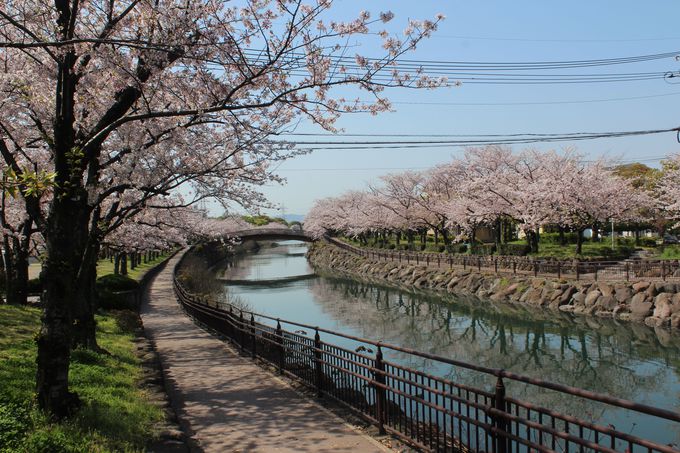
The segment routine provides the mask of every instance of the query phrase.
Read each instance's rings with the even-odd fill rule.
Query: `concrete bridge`
[[[243,230],[227,233],[224,237],[233,238],[240,238],[243,240],[249,239],[258,240],[274,240],[278,239],[291,240],[296,240],[308,242],[312,242],[316,240],[312,236],[300,229],[276,228],[254,228],[252,229]]]

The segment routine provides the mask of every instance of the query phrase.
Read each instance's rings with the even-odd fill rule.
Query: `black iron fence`
[[[595,261],[536,259],[524,257],[508,256],[455,255],[420,252],[394,251],[360,248],[337,239],[328,237],[327,240],[333,244],[352,253],[375,260],[392,261],[444,268],[458,268],[506,274],[518,274],[537,277],[544,276],[561,279],[619,281],[650,280],[671,280],[680,281],[680,260],[642,260],[614,261]]]
[[[251,312],[229,305],[217,307],[191,294],[175,278],[174,285],[177,298],[188,314],[228,338],[246,354],[262,359],[278,368],[279,372],[297,379],[317,392],[318,396],[330,398],[354,411],[378,427],[381,432],[389,432],[425,451],[448,452],[486,451],[502,453],[525,452],[573,452],[678,453],[675,448],[619,431],[612,427],[579,418],[583,414],[569,415],[506,395],[506,381],[518,382],[557,392],[566,399],[582,399],[627,411],[627,415],[634,418],[642,415],[658,417],[661,424],[671,422],[674,430],[680,431],[680,413],[674,412],[521,375],[503,370],[484,367],[430,354]],[[413,359],[430,361],[434,365],[448,365],[479,374],[478,382],[491,378],[496,387],[489,390],[462,384],[387,360],[384,356],[386,352]],[[329,342],[327,338],[350,340],[361,345],[352,349]]]

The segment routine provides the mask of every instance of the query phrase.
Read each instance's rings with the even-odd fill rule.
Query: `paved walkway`
[[[357,431],[310,399],[298,394],[287,383],[256,365],[249,358],[241,357],[230,347],[198,327],[183,312],[175,299],[172,286],[172,273],[181,253],[169,261],[167,265],[151,283],[142,311],[142,318],[147,335],[154,341],[161,360],[171,401],[178,413],[181,424],[190,436],[192,450],[211,452],[375,452],[387,451],[381,444]]]

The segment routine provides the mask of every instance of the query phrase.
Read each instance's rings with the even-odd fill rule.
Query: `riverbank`
[[[308,260],[313,266],[342,273],[355,278],[369,278],[391,284],[475,296],[481,299],[490,299],[495,302],[543,308],[581,315],[588,315],[642,323],[655,328],[680,328],[680,285],[668,282],[581,282],[521,276],[501,276],[468,270],[426,267],[414,264],[389,261],[378,261],[356,255],[325,242],[316,242],[309,248]]]

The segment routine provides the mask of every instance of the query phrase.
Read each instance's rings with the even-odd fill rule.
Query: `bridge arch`
[[[242,230],[228,233],[223,236],[226,238],[256,239],[263,240],[274,240],[279,239],[294,240],[298,240],[306,242],[312,242],[316,240],[315,238],[301,230],[288,229],[284,228],[252,228],[254,229]]]

